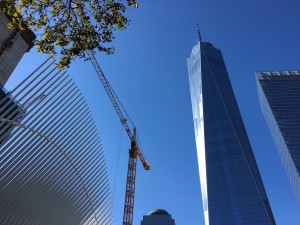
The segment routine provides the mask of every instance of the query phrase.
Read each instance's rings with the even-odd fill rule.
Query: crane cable
[[[105,76],[108,85],[110,88],[115,98],[121,107],[127,117],[131,123],[134,128],[135,126],[129,115],[123,106],[121,102],[113,89],[106,77]],[[104,72],[103,74],[102,69],[101,71],[103,76],[104,76]]]
[[[129,119],[129,120],[133,127],[134,128],[136,127],[133,122],[129,115],[125,109],[117,95],[114,90],[110,84],[110,83],[107,78],[104,74],[99,64],[100,71],[102,76],[105,77],[106,82],[110,89],[114,97],[119,104],[120,108],[125,113],[126,117],[125,119]],[[139,149],[142,154],[145,155],[143,151],[141,150],[142,146],[141,146],[141,142],[140,140],[136,140],[137,144],[138,142],[140,147]],[[93,56],[96,61],[96,58],[93,54]],[[138,139],[138,137],[135,138]]]

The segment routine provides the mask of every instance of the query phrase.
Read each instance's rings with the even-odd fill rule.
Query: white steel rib
[[[24,225],[41,224],[45,225],[112,224],[113,220],[110,189],[104,156],[98,132],[91,113],[80,91],[67,73],[56,69],[53,60],[47,60],[33,72],[13,90],[0,100],[0,224]]]

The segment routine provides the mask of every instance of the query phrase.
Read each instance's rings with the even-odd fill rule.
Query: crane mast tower
[[[114,108],[119,117],[120,121],[124,128],[131,142],[131,146],[129,151],[129,155],[127,176],[126,187],[124,208],[123,221],[123,225],[133,225],[134,197],[135,191],[136,173],[137,157],[139,157],[145,170],[150,170],[150,166],[144,157],[142,152],[137,142],[136,137],[136,129],[125,110],[118,98],[114,92],[107,79],[101,69],[95,57],[93,52],[88,51],[88,56],[92,63],[95,70]],[[131,130],[127,122],[128,120],[133,124],[133,129]]]

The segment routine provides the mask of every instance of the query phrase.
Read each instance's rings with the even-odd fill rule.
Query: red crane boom
[[[118,115],[123,126],[131,141],[131,147],[129,151],[128,169],[127,174],[126,188],[124,208],[123,221],[123,225],[133,225],[134,196],[135,192],[136,170],[137,157],[138,155],[145,170],[149,170],[150,168],[149,164],[145,159],[140,148],[139,147],[136,140],[136,129],[137,128],[133,127],[133,134],[127,122],[129,118],[130,122],[131,121],[128,115],[114,92],[109,83],[107,79],[101,69],[93,53],[88,51],[88,55],[99,78],[114,108]]]

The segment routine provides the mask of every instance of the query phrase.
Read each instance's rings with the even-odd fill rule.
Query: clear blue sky
[[[170,212],[178,225],[204,225],[193,126],[186,61],[192,47],[197,43],[196,25],[198,21],[204,39],[222,50],[230,77],[236,96],[276,221],[278,225],[300,225],[300,204],[297,203],[262,114],[258,102],[255,79],[255,72],[269,70],[287,70],[300,69],[300,0],[246,0],[242,1],[232,0],[223,1],[219,0],[154,0],[138,2],[140,6],[137,10],[131,9],[127,14],[132,21],[126,31],[116,33],[114,44],[116,52],[113,56],[98,55],[102,68],[137,127],[143,150],[151,166],[151,171],[144,171],[139,163],[137,170],[137,176],[134,221],[135,225],[139,225],[143,215],[156,208],[162,208]],[[128,155],[129,140],[122,128],[116,115],[90,63],[77,60],[69,70],[84,94],[95,118],[100,133],[108,164],[112,190],[115,186],[114,202],[115,224],[121,224],[122,220]],[[16,70],[13,77],[6,87],[10,90],[23,76],[28,74],[46,58],[33,49],[24,58]],[[120,151],[119,163],[117,167],[119,149]]]

